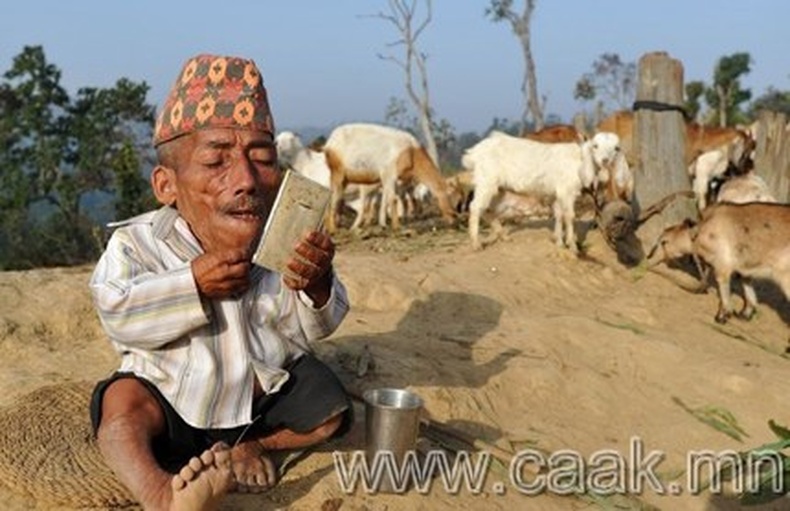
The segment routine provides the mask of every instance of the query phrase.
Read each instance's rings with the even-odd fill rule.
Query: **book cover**
[[[286,266],[287,262],[295,256],[294,245],[307,233],[321,228],[331,193],[330,189],[289,169],[285,174],[257,248],[253,256],[253,262],[265,268],[285,274],[290,273]]]

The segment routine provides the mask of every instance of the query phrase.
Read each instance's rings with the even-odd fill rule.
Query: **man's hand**
[[[243,293],[249,286],[249,275],[251,264],[248,251],[239,250],[227,250],[218,252],[209,252],[201,255],[193,260],[191,264],[194,278],[201,294],[212,299],[225,298]]]
[[[313,300],[315,307],[321,307],[328,301],[331,291],[331,271],[335,250],[334,244],[329,235],[320,231],[313,231],[300,240],[294,248],[297,255],[291,259],[287,265],[292,274],[283,276],[284,284],[291,289],[304,291]]]

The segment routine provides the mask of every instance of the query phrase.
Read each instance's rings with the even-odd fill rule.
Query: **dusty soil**
[[[770,284],[757,288],[762,302],[758,316],[749,323],[735,319],[725,326],[715,324],[716,294],[687,292],[677,284],[690,276],[682,271],[662,274],[622,266],[594,229],[585,234],[582,258],[555,247],[545,221],[511,226],[511,238],[474,253],[463,229],[413,227],[395,235],[375,229],[362,238],[340,232],[336,266],[349,291],[353,309],[339,330],[321,345],[317,353],[332,365],[354,393],[381,386],[407,387],[425,399],[425,418],[458,433],[495,457],[480,493],[445,491],[437,478],[427,495],[413,489],[404,495],[371,495],[358,488],[353,494],[343,493],[333,466],[332,450],[348,453],[364,447],[364,411],[358,407],[357,424],[349,437],[308,454],[290,466],[279,486],[264,496],[230,495],[222,510],[291,509],[295,510],[488,509],[598,509],[728,510],[740,508],[731,495],[691,494],[686,490],[686,454],[694,450],[745,450],[776,439],[767,422],[790,423],[787,346],[790,312],[787,301]],[[98,324],[87,289],[90,267],[0,273],[0,407],[46,384],[99,379],[114,370],[117,360]],[[566,448],[589,460],[604,451],[630,458],[636,438],[646,453],[659,450],[665,456],[655,471],[661,484],[679,491],[677,495],[659,494],[644,481],[645,491],[613,496],[596,496],[592,492],[563,496],[548,492],[535,496],[521,494],[508,478],[508,458],[520,451],[550,455]],[[63,509],[33,495],[20,495],[1,487],[0,496],[4,509]],[[420,447],[471,451],[472,446],[427,427]],[[789,509],[788,499],[781,499],[761,509]]]

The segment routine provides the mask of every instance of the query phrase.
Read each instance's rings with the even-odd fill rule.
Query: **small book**
[[[257,248],[252,259],[254,263],[271,270],[285,274],[291,273],[286,266],[289,260],[295,256],[294,246],[306,234],[321,228],[331,193],[330,189],[310,179],[291,170],[287,169],[269,215]]]

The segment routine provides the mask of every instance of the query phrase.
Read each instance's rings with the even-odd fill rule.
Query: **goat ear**
[[[589,140],[589,138],[587,134],[582,132],[578,132],[577,137],[577,143],[582,144]]]

